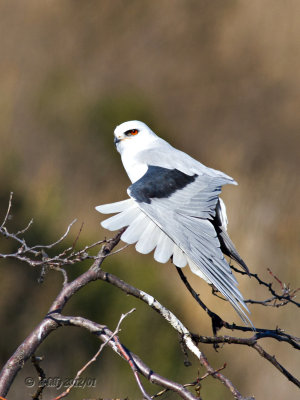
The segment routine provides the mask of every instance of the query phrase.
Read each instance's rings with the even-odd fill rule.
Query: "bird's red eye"
[[[136,129],[130,129],[132,130],[127,130],[125,133],[126,137],[127,136],[137,135],[139,131]]]

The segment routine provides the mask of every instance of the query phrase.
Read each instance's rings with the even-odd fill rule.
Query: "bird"
[[[97,211],[103,214],[117,214],[101,222],[103,228],[113,231],[127,227],[120,239],[127,244],[134,244],[137,251],[145,255],[154,250],[154,258],[157,262],[166,263],[171,259],[175,267],[182,268],[188,264],[192,272],[217,289],[231,304],[245,324],[254,328],[249,316],[249,311],[242,295],[237,287],[238,283],[224,255],[234,260],[249,274],[248,268],[236,249],[227,232],[228,221],[225,204],[219,196],[223,185],[229,184],[238,185],[234,179],[220,171],[207,167],[184,152],[177,149],[154,133],[144,122],[133,120],[118,125],[114,131],[114,143],[131,183],[127,190],[128,199],[95,207]]]

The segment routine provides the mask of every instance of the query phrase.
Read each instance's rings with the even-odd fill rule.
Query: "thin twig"
[[[268,283],[262,280],[258,275],[259,274],[250,273],[250,276],[254,278],[259,284],[268,288],[269,292],[279,300],[287,300],[289,304],[290,302],[298,307],[300,307],[300,303],[292,299],[295,295],[295,294],[299,289],[300,288],[295,289],[290,295],[290,289],[287,289],[287,293],[285,293],[285,289],[283,295],[278,294],[273,288],[273,284],[272,283]],[[241,274],[242,275],[248,275],[247,273],[232,265],[231,264],[231,268],[236,272]],[[273,272],[271,275],[274,277]]]
[[[214,372],[214,369],[210,365],[204,355],[195,344],[189,331],[173,313],[162,305],[152,296],[136,288],[121,280],[112,274],[105,272],[102,269],[99,273],[99,278],[104,280],[114,285],[122,290],[126,293],[138,298],[142,300],[163,317],[182,337],[186,346],[198,359],[203,366],[210,372]],[[245,399],[231,381],[220,373],[213,375],[218,379],[232,392],[236,399],[240,400]]]
[[[116,345],[120,352],[120,353],[128,363],[133,372],[134,376],[136,380],[140,390],[143,395],[144,399],[149,400],[151,400],[151,398],[146,392],[143,386],[139,377],[138,370],[132,358],[128,353],[125,348],[120,342],[118,338],[119,337],[114,336],[114,340]]]
[[[220,316],[208,309],[208,308],[203,302],[195,291],[189,283],[186,277],[180,268],[176,268],[180,276],[180,277],[194,298],[197,302],[204,310],[208,314],[212,321],[213,327],[213,332],[215,336],[217,332],[221,327],[231,330],[237,330],[247,332],[253,332],[252,328],[244,326],[240,326],[233,323],[231,324],[223,320]],[[262,328],[256,328],[256,339],[262,338],[271,337],[279,341],[283,341],[287,342],[297,349],[300,349],[299,343],[300,339],[294,336],[287,334],[280,328],[276,328],[275,330]],[[216,345],[217,341],[215,341],[213,345]]]
[[[84,224],[84,222],[82,222],[80,228],[76,237],[72,245],[71,249],[74,250],[78,240],[82,231]]]
[[[16,375],[20,370],[28,358],[32,356],[38,347],[49,334],[51,332],[57,328],[57,323],[46,317],[28,336],[17,349],[4,366],[0,374],[0,395],[5,397]],[[90,269],[78,277],[73,281],[67,284],[63,287],[50,308],[48,315],[59,310],[62,310],[69,299],[80,289],[90,282],[98,279],[98,271],[107,254],[109,254],[119,242],[121,233],[120,231],[115,237],[107,241],[98,254],[97,258],[92,265],[96,268],[94,269]]]
[[[107,340],[112,337],[112,333],[105,325],[101,325],[82,317],[64,316],[58,313],[53,313],[49,318],[57,323],[57,326],[74,326],[86,329],[97,336],[98,338],[107,343],[110,348],[128,362],[127,357],[133,362],[138,373],[142,374],[144,377],[152,383],[168,389],[176,393],[184,400],[199,400],[194,395],[187,390],[184,386],[176,382],[170,380],[156,373],[153,369],[148,366],[135,354],[119,342],[120,346],[118,346],[115,340]],[[126,357],[124,357],[124,352],[125,350]]]
[[[32,247],[31,246],[31,250],[44,249],[50,249],[57,245],[58,244],[60,244],[68,235],[72,226],[77,222],[77,219],[75,219],[68,225],[67,229],[63,235],[56,241],[50,244],[46,245],[36,245]]]
[[[15,235],[18,236],[25,233],[28,229],[29,231],[29,229],[33,223],[33,219],[31,219],[27,225],[26,227],[21,230],[18,231],[18,233],[17,231]]]
[[[115,330],[100,346],[98,350],[92,358],[78,371],[70,386],[63,392],[59,395],[56,397],[52,399],[55,400],[59,400],[67,396],[70,392],[81,375],[91,364],[95,362],[104,348],[108,343],[110,341],[115,338],[115,337],[118,333],[120,330],[120,326],[122,322],[128,315],[132,313],[136,309],[131,309],[130,311],[124,314],[122,314]]]
[[[211,319],[212,323],[212,328],[215,336],[219,329],[224,326],[224,322],[217,314],[213,312],[205,305],[196,292],[192,287],[188,281],[181,268],[177,267],[176,268],[176,269],[181,279],[187,288],[190,293],[191,293],[193,297],[201,307],[208,315]]]
[[[213,373],[209,372],[206,372],[202,377],[198,376],[196,380],[190,383],[185,384],[182,386],[186,388],[189,387],[195,387],[195,391],[198,392],[200,392],[200,382],[213,374]],[[159,392],[152,396],[152,399],[156,398],[161,396],[170,390],[171,389],[163,389],[163,390]],[[222,367],[218,368],[214,373],[217,373],[226,368],[226,362]]]
[[[178,393],[182,399],[191,400],[196,398],[184,386],[160,376],[154,372],[120,342],[117,336],[104,327],[80,317],[63,317],[60,313],[71,297],[84,286],[95,280],[102,280],[143,301],[162,316],[180,335],[183,345],[192,352],[206,369],[206,373],[203,377],[212,376],[222,382],[231,392],[236,399],[245,400],[229,379],[220,373],[221,369],[215,370],[210,364],[202,351],[197,347],[197,343],[209,343],[216,346],[221,343],[246,345],[253,348],[292,382],[299,387],[299,381],[292,375],[272,356],[263,349],[257,341],[267,337],[288,343],[296,349],[300,349],[300,339],[286,333],[278,328],[273,330],[258,328],[252,338],[237,338],[229,336],[215,336],[222,326],[227,329],[254,333],[251,328],[230,324],[222,319],[208,308],[196,293],[180,270],[179,274],[192,295],[212,320],[214,336],[209,337],[192,334],[174,314],[150,295],[130,285],[119,278],[102,270],[101,265],[107,256],[120,252],[123,248],[113,251],[120,239],[123,229],[113,239],[99,241],[78,251],[74,250],[81,232],[82,226],[72,246],[65,249],[58,255],[50,257],[46,254],[46,250],[51,249],[66,238],[74,221],[68,227],[67,231],[55,242],[48,245],[41,245],[29,246],[21,236],[30,228],[31,222],[24,229],[14,233],[10,233],[6,226],[10,214],[12,198],[11,194],[7,211],[0,229],[0,235],[15,241],[20,246],[15,253],[7,254],[0,254],[0,258],[11,258],[25,262],[34,267],[42,267],[42,271],[53,269],[60,271],[64,277],[63,287],[50,308],[46,317],[31,333],[19,347],[6,364],[0,374],[0,394],[5,396],[17,373],[28,358],[32,356],[38,347],[51,332],[62,325],[80,326],[90,330],[128,362],[144,397],[148,399],[147,395],[140,381],[139,374],[143,375],[151,382]],[[278,294],[273,288],[271,283],[264,282],[257,274],[250,274],[258,283],[267,287],[272,297],[262,301],[249,299],[253,304],[270,305],[277,307],[291,303],[300,306],[294,299],[298,289],[292,290],[269,270],[270,275],[280,286],[282,294]],[[91,267],[72,282],[68,282],[65,267],[87,259],[93,260]],[[89,250],[100,244],[104,244],[96,256],[90,255]],[[99,354],[100,347],[97,354],[77,373],[81,374]],[[247,274],[233,267],[236,272],[243,274]]]
[[[8,207],[3,221],[0,227],[1,230],[4,226],[5,226],[8,219],[12,204],[12,202],[13,192],[10,192],[9,202],[8,203]]]
[[[40,396],[41,396],[44,389],[46,385],[45,379],[46,377],[46,375],[43,369],[41,368],[40,363],[43,359],[42,357],[37,357],[34,355],[32,355],[31,360],[31,361],[35,368],[38,374],[38,387],[35,394],[32,397],[33,400],[39,400]]]

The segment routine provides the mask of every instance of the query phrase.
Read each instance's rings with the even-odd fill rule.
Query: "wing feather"
[[[174,169],[175,168],[190,176],[196,173],[196,174],[213,178],[221,178],[227,182],[225,183],[237,184],[233,178],[220,171],[207,167],[187,154],[173,147],[168,143],[160,138],[157,141],[151,148],[138,152],[135,156],[136,161],[144,164],[162,167],[170,169]]]
[[[165,263],[169,260],[173,253],[174,249],[174,243],[161,229],[160,236],[156,249],[154,253],[154,259],[159,262],[164,263]]]
[[[241,294],[237,288],[237,282],[230,268],[221,251],[219,242],[213,226],[209,221],[200,218],[187,216],[173,211],[164,207],[160,208],[158,199],[154,199],[151,204],[139,204],[139,207],[153,220],[159,225],[163,225],[163,229],[167,236],[171,237],[178,247],[187,255],[190,267],[193,272],[215,286],[231,303],[241,318],[244,322],[253,326],[245,311],[249,312]]]
[[[125,200],[108,204],[102,205],[95,207],[96,210],[101,213],[106,214],[116,213],[121,212],[127,210],[129,206],[134,204],[132,199],[127,199]]]
[[[101,222],[101,224],[104,228],[112,231],[120,229],[129,225],[137,216],[140,212],[140,211],[136,204],[131,205],[128,209],[105,220]]]
[[[137,251],[145,254],[155,249],[154,258],[158,261],[164,263],[172,256],[174,264],[181,268],[188,263],[192,272],[214,285],[231,303],[244,322],[253,325],[245,312],[249,312],[241,294],[237,288],[237,282],[220,248],[220,242],[215,229],[211,221],[216,215],[216,209],[222,185],[230,183],[235,184],[234,180],[221,172],[209,169],[201,169],[194,163],[188,174],[194,178],[187,180],[187,184],[170,193],[170,186],[166,187],[167,197],[163,196],[162,185],[159,181],[159,191],[154,189],[149,191],[149,183],[145,180],[145,193],[143,197],[143,184],[139,182],[138,186],[131,185],[128,189],[128,194],[132,197],[131,202],[119,202],[114,205],[101,206],[96,209],[101,212],[115,212],[120,209],[120,213],[102,222],[102,226],[112,231],[128,225],[127,229],[122,236],[122,240],[128,243],[137,242],[136,247]],[[184,174],[187,169],[178,164],[174,168],[179,168]],[[140,200],[136,199],[133,195],[138,195]]]
[[[177,267],[181,268],[185,267],[188,261],[186,256],[182,250],[175,244],[174,243],[173,258],[173,262]]]
[[[140,212],[134,220],[130,223],[128,227],[122,235],[121,238],[125,243],[132,244],[138,241],[144,230],[147,228],[149,219],[144,213]]]
[[[147,254],[151,252],[155,248],[158,243],[158,242],[160,235],[160,228],[153,222],[149,219],[147,228],[144,231],[135,246],[137,251],[143,254]]]

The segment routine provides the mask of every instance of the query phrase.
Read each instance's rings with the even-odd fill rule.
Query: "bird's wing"
[[[136,249],[142,253],[148,253],[155,248],[154,257],[158,262],[167,262],[172,255],[174,265],[182,268],[188,263],[193,272],[213,285],[229,300],[245,323],[252,325],[243,308],[248,311],[242,296],[236,287],[237,283],[220,249],[220,243],[213,225],[209,220],[214,217],[218,196],[221,191],[221,186],[227,183],[231,183],[226,176],[211,176],[198,174],[188,175],[176,169],[168,169],[156,166],[149,166],[147,172],[143,177],[128,188],[128,193],[131,199],[127,200],[126,207],[124,202],[117,203],[121,213],[102,222],[102,226],[112,231],[128,225],[121,238],[126,243],[136,243]],[[100,206],[96,209],[101,212],[110,212],[108,206]],[[112,212],[117,212],[116,206]]]
[[[150,148],[139,152],[135,155],[135,160],[148,165],[157,166],[169,169],[176,169],[188,175],[194,175],[195,173],[199,175],[204,175],[212,177],[221,177],[228,181],[226,183],[237,184],[233,178],[220,171],[207,167],[184,152],[173,147],[167,142],[160,138]]]
[[[188,176],[180,171],[149,166],[146,174],[138,181],[129,187],[128,194],[137,202],[139,207],[186,255],[193,272],[205,278],[211,283],[230,301],[241,316],[245,319],[245,314],[241,306],[248,310],[239,291],[236,287],[237,283],[220,248],[220,243],[213,225],[209,220],[215,216],[215,211],[222,185],[230,182],[222,176],[212,177],[205,175],[198,175]],[[166,245],[166,255],[169,250]]]

